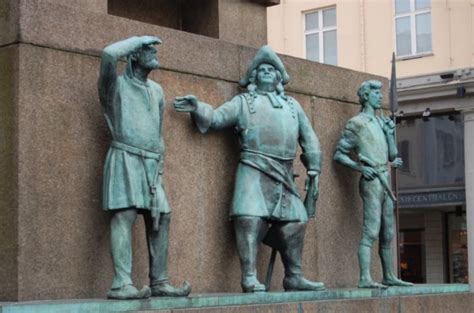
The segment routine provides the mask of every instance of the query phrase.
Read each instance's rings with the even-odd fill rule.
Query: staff
[[[395,143],[396,141],[396,114],[395,114],[398,109],[397,79],[396,76],[396,68],[395,51],[392,54],[392,64],[390,84],[390,90],[389,97],[390,105],[391,117],[395,125]],[[397,260],[398,264],[397,269],[398,276],[400,279],[400,255],[399,232],[399,226],[400,228],[399,219],[399,202],[394,199],[395,205],[396,229],[397,229],[396,234]],[[398,198],[398,177],[397,172],[395,167],[394,169],[393,174],[393,184],[395,192],[396,198]]]

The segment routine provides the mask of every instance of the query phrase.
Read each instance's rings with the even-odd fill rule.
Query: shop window
[[[395,0],[395,18],[396,48],[397,56],[401,57],[422,55],[431,53],[432,49],[431,8],[431,0]]]
[[[452,283],[468,283],[468,263],[467,240],[466,217],[465,213],[460,214],[450,213],[448,215],[448,244],[449,276],[449,281]]]
[[[337,65],[337,39],[336,16],[336,7],[330,8],[304,13],[304,27],[305,31],[304,33],[305,55],[306,59],[319,62],[333,65]]]
[[[425,254],[424,233],[424,229],[406,229],[404,230],[400,230],[399,234],[400,238],[400,269],[401,277],[403,280],[415,283],[426,283],[426,277]]]
[[[424,189],[431,188],[458,188],[462,189],[464,186],[464,126],[461,116],[455,113],[450,114],[434,115],[425,120],[421,118],[411,118],[401,119],[397,126],[397,137],[399,153],[403,160],[405,165],[401,169],[399,176],[399,190],[412,191],[420,188]]]

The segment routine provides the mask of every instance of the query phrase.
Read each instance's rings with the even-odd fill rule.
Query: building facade
[[[282,0],[280,5],[268,8],[268,41],[278,52],[319,62],[390,77],[392,51],[396,54],[397,83],[399,106],[397,113],[399,150],[404,160],[404,165],[398,172],[397,184],[399,192],[400,219],[399,226],[400,266],[402,278],[418,283],[468,282],[468,251],[468,237],[474,230],[470,209],[474,209],[471,195],[474,191],[472,175],[472,153],[473,139],[471,122],[474,103],[474,0],[316,0],[312,1],[294,0]],[[469,244],[473,244],[474,236]]]

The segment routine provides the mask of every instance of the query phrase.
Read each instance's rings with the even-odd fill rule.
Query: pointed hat
[[[281,60],[269,45],[264,45],[259,49],[254,58],[250,64],[244,77],[238,82],[242,87],[246,87],[250,83],[249,79],[253,70],[257,69],[258,65],[265,63],[273,65],[282,75],[282,84],[285,85],[288,83],[290,78]]]

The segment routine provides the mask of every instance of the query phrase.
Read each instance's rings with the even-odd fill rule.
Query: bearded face
[[[153,46],[155,45],[149,44],[151,45],[145,45],[134,55],[133,59],[136,63],[136,64],[144,69],[148,70],[152,70],[160,68],[160,64],[157,57],[157,49]]]

